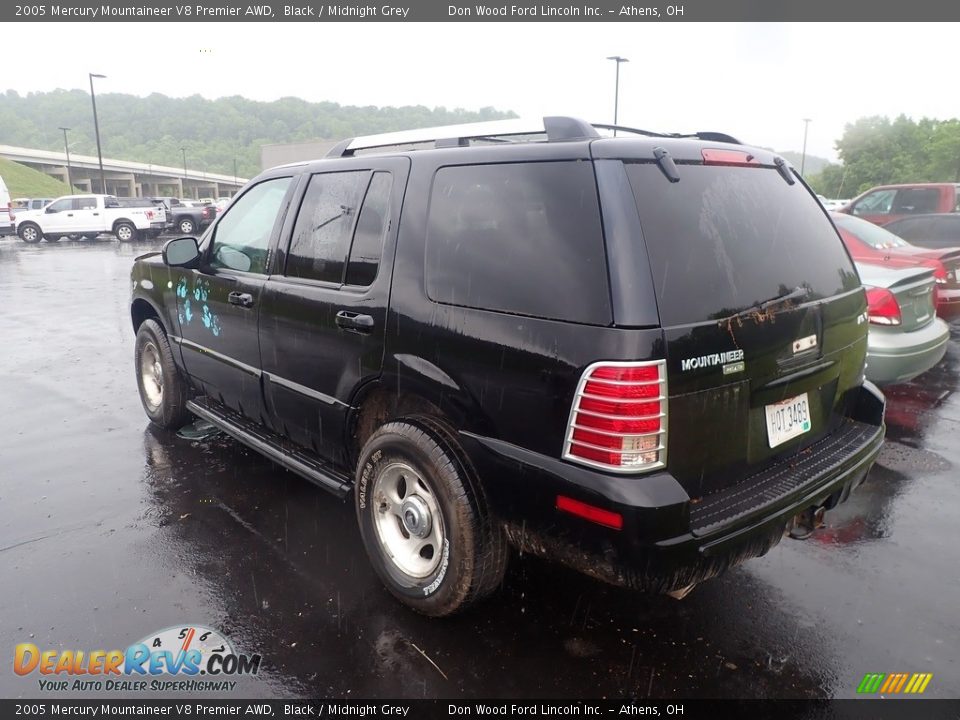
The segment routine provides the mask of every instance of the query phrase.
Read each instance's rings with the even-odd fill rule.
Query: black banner
[[[674,701],[548,700],[312,700],[238,700],[206,701],[186,698],[182,700],[0,700],[0,718],[39,718],[72,717],[99,718],[124,717],[207,718],[213,717],[324,718],[368,717],[413,720],[462,717],[554,717],[558,718],[645,717],[692,719],[731,718],[785,720],[790,718],[872,720],[955,720],[960,712],[960,700],[891,699],[823,700],[678,700]]]
[[[346,0],[323,2],[316,0],[254,0],[246,2],[235,0],[205,0],[195,3],[150,2],[146,0],[110,0],[104,2],[69,0],[29,0],[23,3],[5,4],[0,8],[0,22],[99,22],[122,21],[203,22],[482,22],[583,22],[798,21],[944,21],[960,19],[960,4],[931,0],[915,0],[907,4],[890,0],[848,0],[839,4],[834,0],[806,0],[800,3],[759,0],[648,0],[647,4],[627,3],[608,0],[476,2],[459,0],[389,0],[385,2]]]

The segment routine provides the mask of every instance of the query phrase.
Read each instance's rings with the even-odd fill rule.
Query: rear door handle
[[[228,300],[230,304],[248,308],[253,306],[254,304],[253,296],[248,293],[242,293],[237,291],[233,291],[228,294]]]
[[[348,311],[342,310],[336,314],[335,321],[337,326],[343,329],[356,331],[363,333],[368,333],[373,330],[375,323],[373,317],[369,315],[359,314]]]

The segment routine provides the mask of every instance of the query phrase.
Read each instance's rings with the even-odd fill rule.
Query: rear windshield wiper
[[[759,302],[735,314],[733,317],[741,317],[756,312],[762,312],[776,305],[795,300],[806,298],[810,293],[809,289],[802,286],[798,286],[793,290],[784,294]]]

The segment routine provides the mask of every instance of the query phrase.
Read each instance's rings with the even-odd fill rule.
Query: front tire
[[[137,231],[135,226],[127,222],[119,222],[114,229],[114,233],[120,242],[129,242],[137,238]]]
[[[18,234],[21,240],[28,243],[36,243],[43,239],[43,234],[39,227],[33,223],[24,223],[18,230]]]
[[[433,420],[413,418],[388,423],[377,430],[363,448],[356,476],[355,505],[363,543],[374,569],[389,591],[408,606],[424,614],[437,617],[451,615],[492,593],[501,583],[507,564],[507,546],[503,533],[490,516],[473,468],[451,434]]]
[[[177,429],[186,423],[190,415],[186,405],[188,399],[187,386],[173,359],[172,352],[164,330],[155,320],[149,319],[143,322],[137,332],[135,350],[135,364],[139,395],[145,411],[152,423],[169,430]]]
[[[194,222],[190,219],[184,217],[179,223],[178,227],[180,232],[184,235],[191,236],[195,231],[195,226]]]

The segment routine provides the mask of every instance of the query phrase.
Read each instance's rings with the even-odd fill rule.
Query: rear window
[[[834,222],[839,227],[854,235],[859,240],[876,249],[887,249],[893,247],[903,247],[910,246],[907,242],[892,232],[865,220],[838,213],[833,215]]]
[[[595,178],[590,162],[541,162],[447,167],[437,171],[431,195],[427,238],[426,277],[428,296],[436,302],[537,317],[603,325],[611,323],[610,296]]]
[[[800,183],[788,184],[775,169],[688,165],[680,166],[680,182],[670,184],[656,165],[633,163],[626,166],[640,215],[642,230],[648,251],[661,320],[666,327],[720,319],[803,286],[811,292],[806,301],[828,297],[857,287],[860,282],[839,237],[815,198]]]

